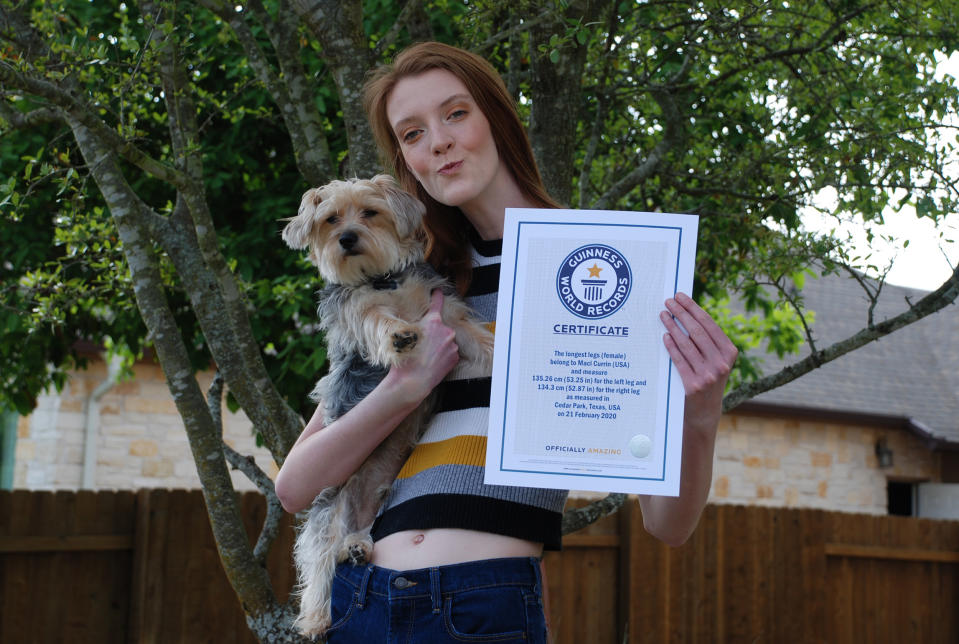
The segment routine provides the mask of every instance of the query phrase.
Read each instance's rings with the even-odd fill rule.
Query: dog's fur
[[[389,175],[378,175],[371,180],[336,181],[304,193],[298,213],[283,230],[283,238],[292,249],[309,248],[309,255],[325,282],[318,311],[321,327],[326,333],[330,371],[317,384],[311,396],[323,405],[326,425],[348,411],[377,385],[391,367],[400,364],[417,350],[420,333],[419,324],[429,309],[432,290],[441,288],[445,296],[442,311],[444,323],[454,329],[461,358],[453,373],[457,379],[490,375],[494,337],[455,294],[452,288],[424,260],[423,204],[400,188]],[[295,553],[301,609],[295,624],[305,635],[322,635],[330,625],[331,586],[336,564],[349,559],[355,563],[367,562],[372,551],[371,524],[394,479],[422,433],[433,410],[436,395],[431,395],[376,448],[359,469],[342,486],[327,488],[317,496],[296,538]]]

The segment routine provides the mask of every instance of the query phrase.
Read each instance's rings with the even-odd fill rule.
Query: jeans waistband
[[[342,563],[337,567],[336,575],[354,587],[358,600],[358,606],[362,607],[368,595],[378,595],[387,600],[421,597],[431,597],[434,612],[439,612],[442,605],[442,596],[457,591],[500,586],[519,585],[534,587],[541,593],[540,559],[535,557],[519,557],[482,560],[442,566],[403,571],[379,567],[374,565],[358,566]]]

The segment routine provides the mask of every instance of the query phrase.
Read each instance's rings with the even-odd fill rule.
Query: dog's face
[[[399,272],[408,265],[422,260],[424,237],[421,221],[426,209],[419,200],[399,188],[394,179],[387,175],[377,175],[371,180],[334,181],[322,187],[309,190],[303,195],[298,213],[283,230],[282,237],[292,249],[310,248],[309,257],[326,281],[346,285],[357,285],[371,278],[391,272]]]

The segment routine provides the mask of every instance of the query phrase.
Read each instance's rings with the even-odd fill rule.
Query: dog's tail
[[[331,624],[331,599],[332,582],[337,562],[337,556],[345,525],[339,525],[343,520],[342,516],[338,517],[333,501],[340,489],[336,487],[325,489],[316,499],[309,511],[309,517],[299,528],[294,548],[294,560],[297,572],[297,586],[295,591],[300,601],[300,612],[292,625],[308,637],[324,634]]]

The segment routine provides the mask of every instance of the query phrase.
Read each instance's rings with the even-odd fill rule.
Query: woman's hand
[[[455,332],[444,324],[442,317],[442,310],[444,297],[441,291],[437,289],[432,292],[429,309],[420,324],[422,334],[410,358],[401,365],[391,369],[390,377],[394,378],[402,385],[407,396],[418,404],[446,377],[459,361],[458,347],[455,342]]]
[[[666,310],[660,316],[667,330],[663,340],[667,350],[681,377],[685,390],[685,415],[684,428],[715,433],[719,420],[724,389],[730,373],[738,355],[738,350],[711,317],[685,293],[677,293],[676,297],[666,301]],[[684,333],[677,320],[688,333]]]
[[[323,426],[323,407],[322,402],[287,456],[276,478],[276,492],[284,508],[290,512],[297,512],[310,506],[316,496],[326,487],[342,484],[359,468],[369,455],[423,400],[460,360],[454,331],[443,323],[441,315],[444,295],[439,291],[432,293],[429,309],[421,324],[422,335],[415,350],[403,364],[392,368],[374,390],[349,411],[327,426]]]

